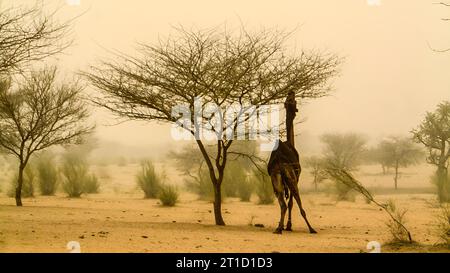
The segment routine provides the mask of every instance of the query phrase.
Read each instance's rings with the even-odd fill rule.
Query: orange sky
[[[62,6],[58,14],[61,18],[70,18],[85,12],[74,22],[74,36],[77,42],[65,55],[60,57],[60,63],[64,68],[75,72],[101,57],[109,55],[106,49],[114,49],[131,53],[136,42],[153,42],[171,32],[171,26],[180,24],[187,27],[210,27],[225,23],[233,27],[243,24],[249,29],[260,27],[272,27],[298,29],[291,42],[297,47],[309,49],[316,48],[338,53],[346,58],[341,75],[335,82],[335,91],[331,97],[308,102],[301,110],[301,114],[307,121],[295,129],[304,135],[304,143],[297,143],[300,149],[308,150],[308,145],[314,145],[319,134],[332,131],[352,131],[364,133],[374,138],[401,133],[405,134],[420,122],[425,112],[434,108],[436,104],[445,99],[450,100],[450,52],[438,54],[431,51],[427,43],[438,49],[450,46],[450,23],[441,21],[441,17],[450,17],[450,8],[433,5],[434,0],[381,0],[381,6],[369,6],[366,0],[312,0],[244,1],[178,0],[160,1],[138,0],[80,0],[80,6],[68,6],[65,0],[43,1],[50,6],[57,5]],[[171,140],[168,128],[161,125],[131,122],[115,126],[102,126],[114,123],[108,114],[97,114],[99,136],[108,140],[126,143],[140,143],[157,148]],[[2,0],[2,7],[33,2],[25,0]]]

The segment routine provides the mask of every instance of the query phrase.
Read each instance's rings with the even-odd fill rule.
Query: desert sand
[[[4,192],[0,193],[0,252],[68,252],[66,246],[69,241],[79,241],[82,252],[94,253],[101,252],[238,252],[368,252],[367,245],[370,241],[380,241],[382,252],[441,252],[450,250],[435,246],[439,241],[436,225],[436,215],[440,212],[434,193],[420,193],[427,190],[433,191],[426,174],[433,170],[425,166],[406,169],[399,187],[411,186],[397,191],[390,190],[393,178],[389,175],[373,175],[379,171],[375,166],[362,169],[359,176],[371,186],[377,189],[376,199],[385,202],[390,199],[394,199],[399,207],[408,209],[407,226],[417,244],[410,246],[387,245],[391,238],[386,225],[388,218],[386,214],[359,196],[352,202],[344,201],[336,202],[331,194],[312,192],[308,172],[304,173],[301,186],[303,202],[311,223],[319,234],[309,234],[297,208],[294,209],[293,224],[294,231],[276,235],[272,233],[279,219],[279,205],[258,205],[256,197],[250,202],[242,202],[233,198],[226,199],[223,205],[223,214],[227,226],[215,226],[211,202],[197,200],[195,195],[183,192],[178,205],[170,208],[162,207],[158,200],[145,200],[135,186],[133,174],[140,166],[130,165],[125,167],[111,166],[98,167],[96,171],[102,179],[102,193],[84,196],[78,199],[68,199],[61,192],[56,196],[24,199],[24,207],[16,208],[14,199],[6,196]],[[182,178],[174,174],[173,183],[181,183]]]

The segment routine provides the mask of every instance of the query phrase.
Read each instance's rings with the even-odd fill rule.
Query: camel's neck
[[[293,148],[294,146],[295,148],[294,133],[294,121],[296,114],[298,111],[296,106],[296,102],[295,97],[293,94],[289,94],[285,102],[286,116],[286,120],[287,138],[287,142],[291,144]]]

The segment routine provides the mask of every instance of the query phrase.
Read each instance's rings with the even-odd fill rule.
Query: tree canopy
[[[450,102],[444,101],[438,105],[436,110],[433,112],[427,112],[425,118],[419,126],[411,132],[416,142],[423,144],[426,148],[428,153],[427,162],[437,166],[438,193],[440,201],[450,201],[450,180],[448,177],[448,170],[450,154]]]
[[[0,10],[0,76],[3,75],[22,71],[30,66],[33,62],[42,60],[50,56],[60,53],[69,46],[71,45],[72,41],[66,38],[70,30],[68,22],[62,23],[58,23],[54,18],[54,13],[46,14],[42,11],[42,7],[39,3],[29,8],[9,8]]]
[[[21,191],[21,175],[30,158],[34,153],[56,145],[75,143],[80,143],[83,136],[91,131],[93,127],[86,123],[89,114],[85,100],[81,97],[82,86],[77,82],[58,83],[56,79],[57,75],[56,67],[33,72],[26,78],[25,82],[14,87],[7,81],[0,82],[0,150],[18,157],[19,163],[19,181],[16,196],[17,206],[21,205],[20,195]]]

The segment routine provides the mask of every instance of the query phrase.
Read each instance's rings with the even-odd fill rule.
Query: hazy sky
[[[301,115],[308,120],[295,130],[302,133],[308,143],[324,132],[337,131],[350,131],[361,132],[375,138],[391,134],[406,134],[419,123],[427,110],[432,110],[441,100],[450,100],[450,52],[439,54],[432,51],[427,44],[439,50],[450,46],[450,22],[443,22],[441,18],[450,16],[450,8],[433,5],[434,0],[381,0],[380,6],[370,6],[367,0],[314,0],[242,1],[180,0],[160,1],[138,0],[80,0],[80,6],[65,5],[66,0],[43,1],[62,6],[59,16],[69,18],[85,13],[74,22],[74,35],[76,43],[61,60],[61,64],[69,70],[76,71],[99,58],[109,55],[106,49],[114,49],[131,53],[136,42],[153,42],[161,36],[166,36],[171,30],[171,26],[178,25],[206,28],[225,23],[231,26],[245,25],[247,29],[262,27],[277,27],[289,30],[298,29],[291,41],[293,45],[307,49],[315,48],[337,53],[346,58],[340,77],[335,80],[335,91],[331,97],[311,101],[301,109]],[[103,138],[124,143],[144,143],[156,148],[162,147],[171,139],[168,129],[160,125],[134,122],[113,126],[102,126],[115,121],[102,115],[98,125],[98,134]],[[33,1],[3,0],[2,8],[12,3],[16,4]],[[303,143],[298,143],[300,150]]]

